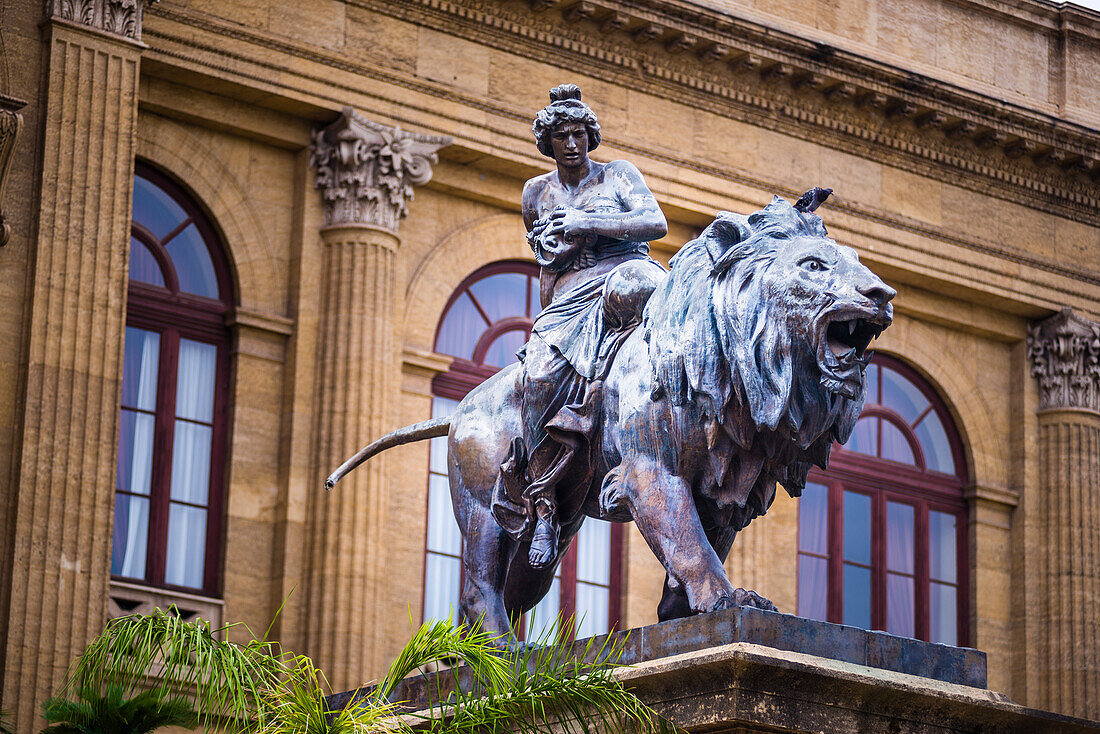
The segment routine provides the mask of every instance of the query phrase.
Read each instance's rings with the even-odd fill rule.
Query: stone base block
[[[920,732],[1100,732],[1100,723],[1022,707],[1001,694],[986,689],[986,654],[976,650],[929,643],[878,632],[748,608],[736,608],[611,634],[622,647],[620,677],[648,704],[679,727],[691,732]],[[392,698],[406,702],[409,710],[425,709],[438,694],[446,695],[456,679],[469,691],[468,672],[460,668],[436,678],[412,677],[403,682]],[[357,690],[333,696],[330,702],[343,706],[361,691]],[[576,642],[576,654],[601,648],[599,638],[592,647],[584,640]]]

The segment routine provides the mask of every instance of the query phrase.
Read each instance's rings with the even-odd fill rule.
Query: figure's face
[[[586,126],[580,122],[564,122],[554,127],[550,137],[552,150],[556,161],[559,165],[569,168],[579,167],[584,164],[587,159],[589,141]]]

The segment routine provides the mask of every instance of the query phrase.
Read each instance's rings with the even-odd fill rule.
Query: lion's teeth
[[[847,321],[848,325],[849,335],[853,335],[856,327],[856,324],[854,320],[852,321]]]

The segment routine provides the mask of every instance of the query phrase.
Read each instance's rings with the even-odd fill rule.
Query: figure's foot
[[[529,563],[533,569],[542,569],[548,567],[555,561],[558,541],[558,529],[556,524],[539,515],[532,539],[529,554]]]

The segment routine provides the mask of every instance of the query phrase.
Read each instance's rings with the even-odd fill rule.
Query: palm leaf
[[[75,663],[58,697],[79,696],[85,689],[104,694],[116,688],[125,696],[132,698],[148,691],[152,697],[165,701],[180,697],[178,692],[187,692],[199,713],[199,724],[213,730],[238,727],[252,717],[262,696],[276,685],[284,669],[272,644],[253,640],[245,645],[222,641],[217,636],[227,628],[212,630],[206,622],[186,622],[173,612],[155,610],[152,614],[127,616],[109,621],[103,632],[88,646]]]
[[[390,695],[399,680],[413,671],[424,672],[429,663],[459,658],[470,667],[475,684],[462,687],[455,676],[456,690],[448,697],[437,695],[434,704],[418,716],[426,729],[434,734],[480,734],[501,731],[541,734],[552,729],[569,734],[588,734],[587,722],[597,718],[610,734],[665,732],[672,728],[620,683],[614,672],[623,649],[624,638],[605,637],[601,644],[592,639],[578,652],[569,640],[547,634],[535,642],[511,651],[502,651],[499,639],[463,625],[438,622],[423,626],[404,649],[375,693],[381,700]],[[558,624],[556,629],[572,629],[572,624]]]

